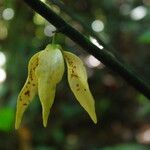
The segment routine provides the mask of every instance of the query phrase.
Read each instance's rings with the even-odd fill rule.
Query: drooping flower
[[[64,60],[66,61],[68,72],[68,79],[69,85],[76,98],[81,105],[87,112],[95,124],[96,122],[97,124],[97,119],[95,111],[95,103],[92,95],[89,88],[87,80],[87,75],[86,70],[80,58],[73,54],[69,52],[65,51],[63,51],[60,45],[53,44],[49,44],[45,49],[37,53],[30,59],[28,67],[28,76],[24,86],[18,96],[17,103],[16,119],[15,126],[16,129],[19,128],[23,115],[26,109],[36,94],[38,94],[42,107],[42,111],[43,123],[44,127],[46,127],[48,118],[50,111],[51,108],[54,101],[56,88],[57,85],[61,80],[63,76],[65,67]]]

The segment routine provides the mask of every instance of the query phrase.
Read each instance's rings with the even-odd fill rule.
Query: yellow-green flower
[[[15,129],[19,128],[22,118],[23,115],[27,107],[30,103],[36,94],[38,93],[39,97],[42,107],[42,111],[43,123],[44,127],[46,127],[48,118],[50,111],[52,105],[55,97],[55,93],[57,84],[60,82],[64,73],[64,60],[66,61],[68,72],[68,80],[70,87],[76,98],[84,109],[86,110],[91,118],[94,122],[95,123],[97,123],[97,119],[95,111],[95,105],[94,100],[89,88],[87,81],[87,74],[84,66],[80,58],[75,55],[71,53],[66,51],[62,51],[61,47],[58,45],[53,44],[49,44],[45,49],[37,53],[30,59],[28,67],[28,76],[24,86],[19,94],[17,101],[17,107],[16,116]]]

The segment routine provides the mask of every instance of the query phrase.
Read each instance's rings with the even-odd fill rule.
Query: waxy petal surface
[[[73,54],[69,52],[64,51],[64,56],[67,63],[68,73],[68,80],[70,87],[76,98],[84,109],[86,110],[93,121],[95,123],[97,123],[97,119],[95,111],[95,103],[92,95],[89,88],[87,80],[87,75],[86,70],[80,58]]]
[[[15,128],[18,129],[20,125],[23,115],[26,109],[30,103],[37,92],[37,79],[35,74],[35,70],[38,65],[38,57],[40,53],[41,52],[37,53],[33,56],[31,58],[28,65],[28,76],[26,81],[21,91],[18,96],[17,102],[16,119],[15,124]]]
[[[50,109],[54,101],[55,96],[56,86],[61,80],[64,73],[64,61],[63,56],[60,49],[59,50],[59,46],[55,45],[52,44],[52,45],[49,44],[44,51],[40,53],[39,58],[39,64],[37,68],[36,69],[36,74],[38,78],[38,92],[42,107],[43,124],[46,128],[48,118],[50,111]]]

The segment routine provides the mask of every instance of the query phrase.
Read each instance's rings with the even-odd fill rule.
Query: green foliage
[[[138,41],[141,43],[150,44],[150,31],[145,31],[145,32],[141,34],[138,38]]]
[[[2,14],[4,9],[9,7],[13,9],[15,13],[14,17],[10,20],[6,20],[0,16],[0,31],[7,31],[7,36],[5,32],[5,38],[1,38],[2,34],[0,32],[0,49],[6,56],[6,64],[0,68],[5,69],[7,76],[6,81],[0,84],[0,150],[15,150],[22,149],[18,145],[24,144],[35,150],[89,150],[122,150],[133,149],[148,150],[146,141],[143,145],[139,145],[144,141],[138,137],[140,133],[144,133],[144,129],[149,129],[150,119],[149,120],[150,110],[150,103],[145,97],[133,89],[114,73],[101,64],[95,67],[88,66],[89,54],[81,50],[81,48],[65,36],[61,34],[56,35],[56,42],[66,49],[70,49],[74,53],[82,58],[88,71],[88,81],[95,100],[98,124],[94,126],[89,119],[87,114],[80,107],[76,101],[68,86],[66,73],[62,82],[58,85],[54,104],[51,113],[47,128],[42,128],[41,115],[41,107],[37,96],[29,109],[28,109],[20,130],[14,132],[14,115],[17,96],[26,79],[28,62],[32,55],[45,48],[45,46],[51,42],[52,38],[45,35],[44,30],[49,24],[47,21],[42,19],[20,0],[2,0],[0,3],[0,14]],[[142,75],[149,84],[150,82],[150,71],[149,46],[150,42],[149,23],[149,2],[146,0],[141,1],[137,0],[132,1],[108,0],[63,0],[64,4],[74,13],[91,29],[91,25],[94,20],[101,20],[104,24],[104,29],[100,32],[96,32],[97,36],[102,37],[110,46],[113,45],[119,55],[136,70],[141,77]],[[62,11],[55,5],[51,4],[51,6],[58,14],[79,31],[83,33],[89,37],[89,31],[84,28],[80,23],[72,19]],[[129,14],[135,7],[143,5],[147,10],[147,15],[140,20],[133,20]]]
[[[137,114],[140,118],[145,118],[143,117],[148,118],[149,118],[150,112],[150,108],[149,101],[146,97],[141,94],[139,94],[137,98],[139,102],[140,107]]]
[[[2,107],[4,108],[0,108],[0,130],[2,131],[6,131],[7,132],[13,129],[14,125],[14,117],[15,119],[14,115],[15,115],[14,109],[13,109],[9,107]]]
[[[146,150],[150,149],[146,146],[135,144],[131,144],[133,143],[129,144],[123,144],[111,147],[102,148],[102,150],[130,150],[128,149],[137,150]]]

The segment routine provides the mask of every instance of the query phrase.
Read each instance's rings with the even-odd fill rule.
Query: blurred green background
[[[62,81],[58,86],[55,101],[51,110],[47,128],[42,127],[41,107],[37,96],[24,115],[23,121],[19,130],[14,130],[14,121],[16,102],[17,96],[27,77],[27,69],[28,61],[34,53],[45,48],[46,45],[52,41],[51,37],[54,27],[31,9],[20,0],[0,0],[0,150],[91,150],[150,150],[150,102],[140,93],[134,89],[115,73],[111,71],[91,55],[87,53],[67,37],[61,34],[57,34],[56,41],[66,49],[73,52],[82,58],[87,69],[90,88],[96,101],[96,111],[98,118],[98,124],[93,124],[88,115],[78,103],[72,93],[68,85],[65,74]],[[97,36],[103,39],[108,45],[113,46],[117,53],[121,58],[135,69],[138,74],[144,78],[149,84],[150,82],[150,1],[148,0],[63,0],[64,4],[72,11],[71,13],[82,20]],[[89,32],[81,23],[72,18],[67,14],[60,10],[57,6],[52,4],[50,0],[46,2],[53,10],[79,31],[86,35],[97,46],[102,47]]]

